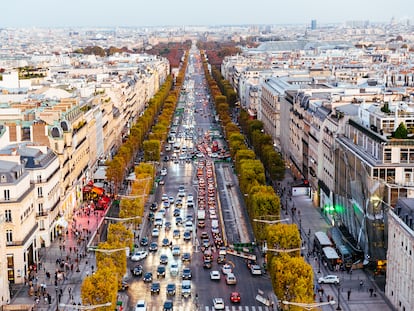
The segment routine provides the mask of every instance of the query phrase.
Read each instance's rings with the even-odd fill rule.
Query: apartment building
[[[0,150],[0,165],[1,169],[0,176],[0,213],[3,217],[4,222],[0,225],[2,240],[6,243],[0,247],[2,260],[0,265],[4,268],[4,258],[6,262],[6,270],[2,270],[0,280],[5,281],[0,284],[2,293],[9,292],[8,283],[23,283],[25,279],[29,277],[31,271],[36,269],[39,257],[38,252],[39,248],[49,246],[54,237],[60,234],[61,227],[57,221],[62,216],[59,212],[60,202],[60,174],[58,157],[49,147],[22,143],[9,146]]]
[[[385,294],[396,310],[411,310],[414,303],[414,281],[412,276],[414,273],[413,247],[414,243],[414,225],[413,221],[414,213],[414,200],[405,198],[398,201],[394,209],[388,209],[388,237],[387,260],[387,268]]]

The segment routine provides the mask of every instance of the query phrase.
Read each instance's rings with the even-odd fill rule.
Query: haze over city
[[[266,0],[258,0],[253,2],[230,0],[225,1],[213,0],[206,2],[200,2],[188,0],[166,1],[132,1],[128,0],[110,1],[106,0],[100,1],[96,0],[80,1],[82,0],[62,1],[43,0],[39,1],[23,0],[19,1],[9,1],[3,5],[1,27],[91,27],[95,26],[102,27],[126,26],[131,27],[139,26],[184,25],[223,25],[246,24],[307,24],[310,20],[314,19],[320,23],[341,23],[351,20],[368,20],[372,22],[383,22],[412,20],[413,2],[408,0],[386,1],[387,0],[367,1],[350,0],[346,1],[333,1],[317,0],[313,1],[297,0],[283,2]]]

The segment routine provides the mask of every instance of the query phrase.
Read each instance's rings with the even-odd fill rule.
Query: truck
[[[187,298],[191,297],[191,281],[189,280],[183,280],[181,286],[181,291],[182,297]]]
[[[198,209],[197,212],[197,219],[200,220],[205,220],[205,214],[206,216],[205,210],[201,209]]]

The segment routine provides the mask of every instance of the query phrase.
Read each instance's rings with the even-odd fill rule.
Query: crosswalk
[[[241,306],[243,305],[237,306],[233,305],[231,306],[225,306],[225,311],[272,311],[272,307],[262,306]],[[203,311],[216,311],[213,306],[202,306],[198,307],[198,309],[193,305],[182,305],[181,307],[176,310],[187,311],[192,311],[196,310]],[[160,307],[152,306],[154,307],[149,307],[148,311],[149,310],[154,311],[160,311]]]
[[[271,311],[271,308],[266,306],[225,306],[225,311]],[[214,307],[212,306],[205,306],[205,311],[215,311]]]

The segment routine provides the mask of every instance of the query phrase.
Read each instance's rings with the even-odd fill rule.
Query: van
[[[182,297],[187,298],[191,297],[191,281],[189,280],[183,280],[181,285],[181,289]]]

